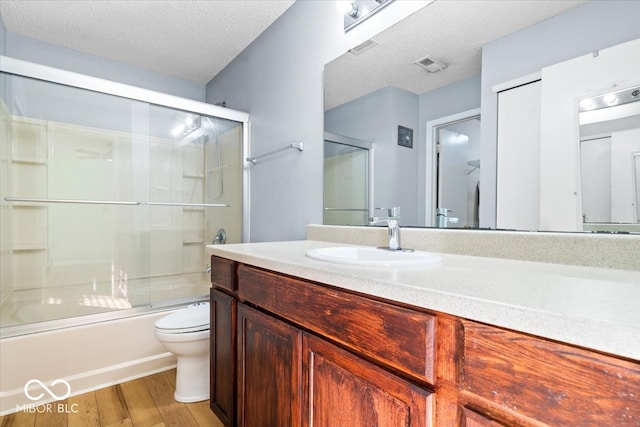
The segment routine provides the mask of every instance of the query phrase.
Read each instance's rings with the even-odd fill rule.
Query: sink
[[[318,260],[336,263],[369,266],[379,266],[390,267],[409,266],[432,265],[441,261],[441,257],[437,255],[426,252],[418,251],[393,251],[379,248],[369,247],[328,247],[324,248],[313,249],[306,252],[306,256]]]

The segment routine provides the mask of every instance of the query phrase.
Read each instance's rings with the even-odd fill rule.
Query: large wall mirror
[[[587,26],[582,17],[597,15],[597,11],[579,12],[583,8],[608,8],[603,2],[569,1],[558,2],[538,1],[509,2],[501,1],[435,1],[393,26],[325,65],[325,132],[370,142],[376,161],[370,165],[371,193],[370,205],[376,207],[401,206],[402,226],[437,226],[437,208],[452,208],[443,201],[443,185],[454,194],[459,193],[467,204],[449,215],[462,221],[449,221],[448,226],[462,228],[502,228],[496,220],[497,162],[510,162],[510,159],[497,159],[498,93],[492,93],[491,87],[535,72],[539,81],[545,68],[591,51],[564,47],[563,57],[554,60],[551,52],[539,53],[550,57],[531,60],[536,51],[519,50],[520,57],[512,55],[507,58],[514,64],[507,64],[492,51],[487,54],[482,50],[495,41],[515,39],[514,43],[522,43],[522,30],[556,17],[575,15],[567,20],[577,27]],[[587,214],[586,222],[582,221],[582,191],[573,184],[580,179],[580,146],[578,134],[565,142],[576,165],[567,169],[572,178],[570,195],[557,208],[568,210],[562,221],[556,223],[546,214],[552,199],[546,192],[553,174],[547,175],[548,160],[545,156],[545,132],[542,131],[539,163],[540,175],[534,189],[540,194],[534,225],[516,223],[508,229],[569,231],[637,231],[623,227],[592,227],[589,223],[596,218]],[[445,119],[470,111],[483,111],[472,118],[482,130],[463,131]],[[458,153],[456,172],[461,178],[452,178],[453,172],[442,161],[441,150],[451,147]],[[512,77],[492,81],[498,69],[514,68]],[[577,109],[571,111],[570,125],[578,129],[578,113]],[[493,96],[492,114],[485,117],[487,96]],[[589,87],[573,91],[572,102],[577,105],[578,99]],[[548,33],[564,43],[559,37],[573,30],[567,29]],[[517,72],[519,62],[527,62],[531,71]],[[625,30],[629,33],[639,33],[634,37],[620,36],[622,41],[640,37],[640,30]],[[640,155],[634,151],[627,160],[640,163]],[[628,191],[640,192],[635,181],[630,181]],[[602,84],[619,85],[619,80],[605,78]],[[607,41],[599,41],[598,49],[616,45]],[[548,98],[550,91],[543,88],[540,96]],[[629,166],[629,172],[636,178],[640,173]],[[483,223],[481,204],[488,212]],[[550,101],[539,100],[542,110]],[[507,186],[516,187],[518,182],[507,181]],[[336,179],[325,179],[325,187],[327,182],[340,183]],[[637,223],[639,215],[636,210],[632,219]],[[611,14],[620,5],[610,5]],[[461,149],[467,140],[469,150]],[[544,115],[538,119],[545,123]]]

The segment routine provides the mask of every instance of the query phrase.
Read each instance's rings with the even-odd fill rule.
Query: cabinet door
[[[242,304],[238,304],[238,411],[238,425],[250,427],[283,427],[300,425],[300,397],[302,333],[299,329]]]
[[[234,415],[235,377],[235,369],[236,315],[236,302],[234,298],[213,288],[211,292],[211,317],[210,322],[211,328],[210,373],[211,377],[210,394],[210,405],[215,414],[222,420],[225,426],[233,425]]]
[[[503,427],[503,425],[499,423],[489,419],[467,408],[463,408],[464,426],[467,427]]]
[[[346,426],[353,427],[388,427],[393,426],[412,427],[432,425],[432,397],[429,391],[416,386],[368,362],[313,335],[305,334],[303,347],[304,361],[303,377],[305,382],[303,386],[303,426],[324,427]]]

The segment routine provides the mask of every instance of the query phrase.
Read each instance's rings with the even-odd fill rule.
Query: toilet
[[[171,352],[177,357],[176,389],[174,395],[176,401],[186,403],[196,402],[209,399],[210,393],[209,385],[210,371],[209,358],[210,346],[210,304],[206,302],[197,302],[161,318],[155,322],[155,334],[158,340]]]

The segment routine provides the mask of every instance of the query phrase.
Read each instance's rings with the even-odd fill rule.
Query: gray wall
[[[640,1],[592,1],[582,6],[483,46],[482,55],[482,137],[480,225],[487,227],[495,227],[497,127],[497,95],[491,91],[491,86],[539,71],[544,67],[640,37]]]
[[[40,64],[139,87],[199,101],[205,101],[205,85],[188,81],[171,76],[117,62],[97,56],[69,49],[9,32],[6,32],[6,49],[3,55],[26,61]]]
[[[1,15],[0,18],[0,55],[5,55],[6,47],[6,28],[3,21]]]
[[[335,2],[299,0],[228,66],[207,85],[207,101],[211,103],[225,101],[228,107],[250,112],[251,125],[251,152],[257,154],[278,148],[297,141],[304,141],[305,152],[291,150],[269,158],[251,167],[250,195],[251,199],[251,241],[293,240],[305,238],[307,223],[322,223],[323,147],[323,71],[325,64],[406,16],[408,9],[422,6],[421,2],[394,2],[385,9],[385,13],[377,14],[348,33],[344,33],[342,16],[337,13]]]
[[[387,87],[325,112],[325,131],[337,134],[373,142],[375,153],[374,175],[375,179],[374,194],[374,203],[376,207],[401,206],[402,225],[417,225],[418,201],[416,197],[416,185],[418,178],[418,116],[418,96],[397,88]],[[397,128],[399,124],[414,130],[414,148],[408,148],[397,145]]]

